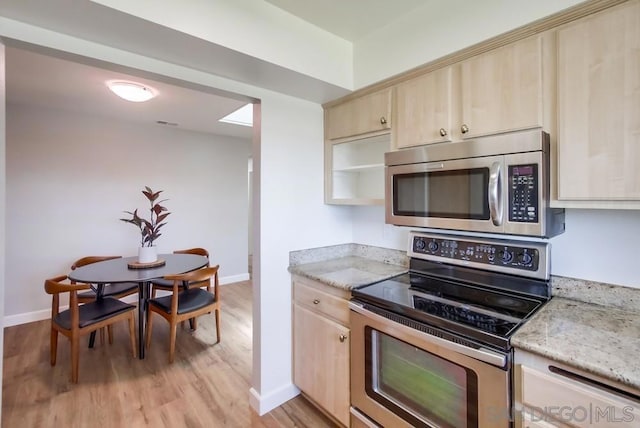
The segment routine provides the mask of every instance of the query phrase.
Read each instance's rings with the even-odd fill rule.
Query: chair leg
[[[104,328],[100,328],[100,343],[103,347],[104,346],[105,340],[105,335]]]
[[[190,326],[193,331],[195,331],[197,328],[197,318],[195,317],[190,319]]]
[[[79,336],[72,336],[71,341],[71,361],[72,369],[71,377],[72,383],[78,383],[79,363]]]
[[[113,344],[113,325],[111,324],[107,326],[108,338],[109,343],[110,345]]]
[[[220,341],[220,309],[216,309],[215,312],[216,326],[217,342],[215,343],[219,343]]]
[[[132,349],[133,358],[136,358],[137,354],[136,347],[135,326],[135,321],[134,316],[132,311],[128,320],[129,327],[130,341]]]
[[[171,323],[170,324],[170,338],[169,359],[169,363],[173,363],[174,359],[175,348],[177,329],[177,323],[173,322]]]
[[[148,349],[150,348],[151,339],[152,327],[152,319],[153,321],[152,313],[149,309],[147,312],[146,337],[145,340],[145,348]]]
[[[58,335],[58,331],[53,328],[51,328],[50,347],[50,362],[52,366],[55,366],[57,358],[57,353]]]

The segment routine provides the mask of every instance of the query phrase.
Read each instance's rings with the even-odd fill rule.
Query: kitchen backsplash
[[[352,243],[293,251],[290,252],[289,261],[290,266],[308,263],[312,263],[335,259],[343,257],[352,256],[361,257],[385,263],[408,267],[408,259],[406,251],[385,248],[367,245]]]
[[[611,306],[633,311],[640,311],[640,289],[580,279],[557,276],[552,276],[552,295],[569,299],[606,306]]]

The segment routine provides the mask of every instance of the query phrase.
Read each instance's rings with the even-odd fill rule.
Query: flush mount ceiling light
[[[219,122],[223,122],[228,123],[245,126],[251,127],[253,124],[253,104],[249,103],[220,119],[219,118]]]
[[[149,86],[133,82],[121,81],[108,81],[107,84],[110,90],[118,96],[128,101],[135,102],[142,102],[147,101],[153,98],[157,95],[157,91]]]

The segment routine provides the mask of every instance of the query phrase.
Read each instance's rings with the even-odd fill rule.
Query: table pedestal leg
[[[145,353],[145,345],[144,347],[145,339],[146,315],[147,309],[149,290],[149,282],[140,282],[139,285],[138,319],[139,320],[138,327],[138,334],[139,348],[138,353],[139,359],[144,359]]]

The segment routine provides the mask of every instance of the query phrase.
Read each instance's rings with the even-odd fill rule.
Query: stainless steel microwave
[[[549,135],[542,131],[536,130],[480,138],[456,143],[442,143],[385,153],[385,181],[386,223],[394,225],[541,237],[551,237],[564,232],[564,209],[552,209],[549,205],[550,184],[549,179]]]

